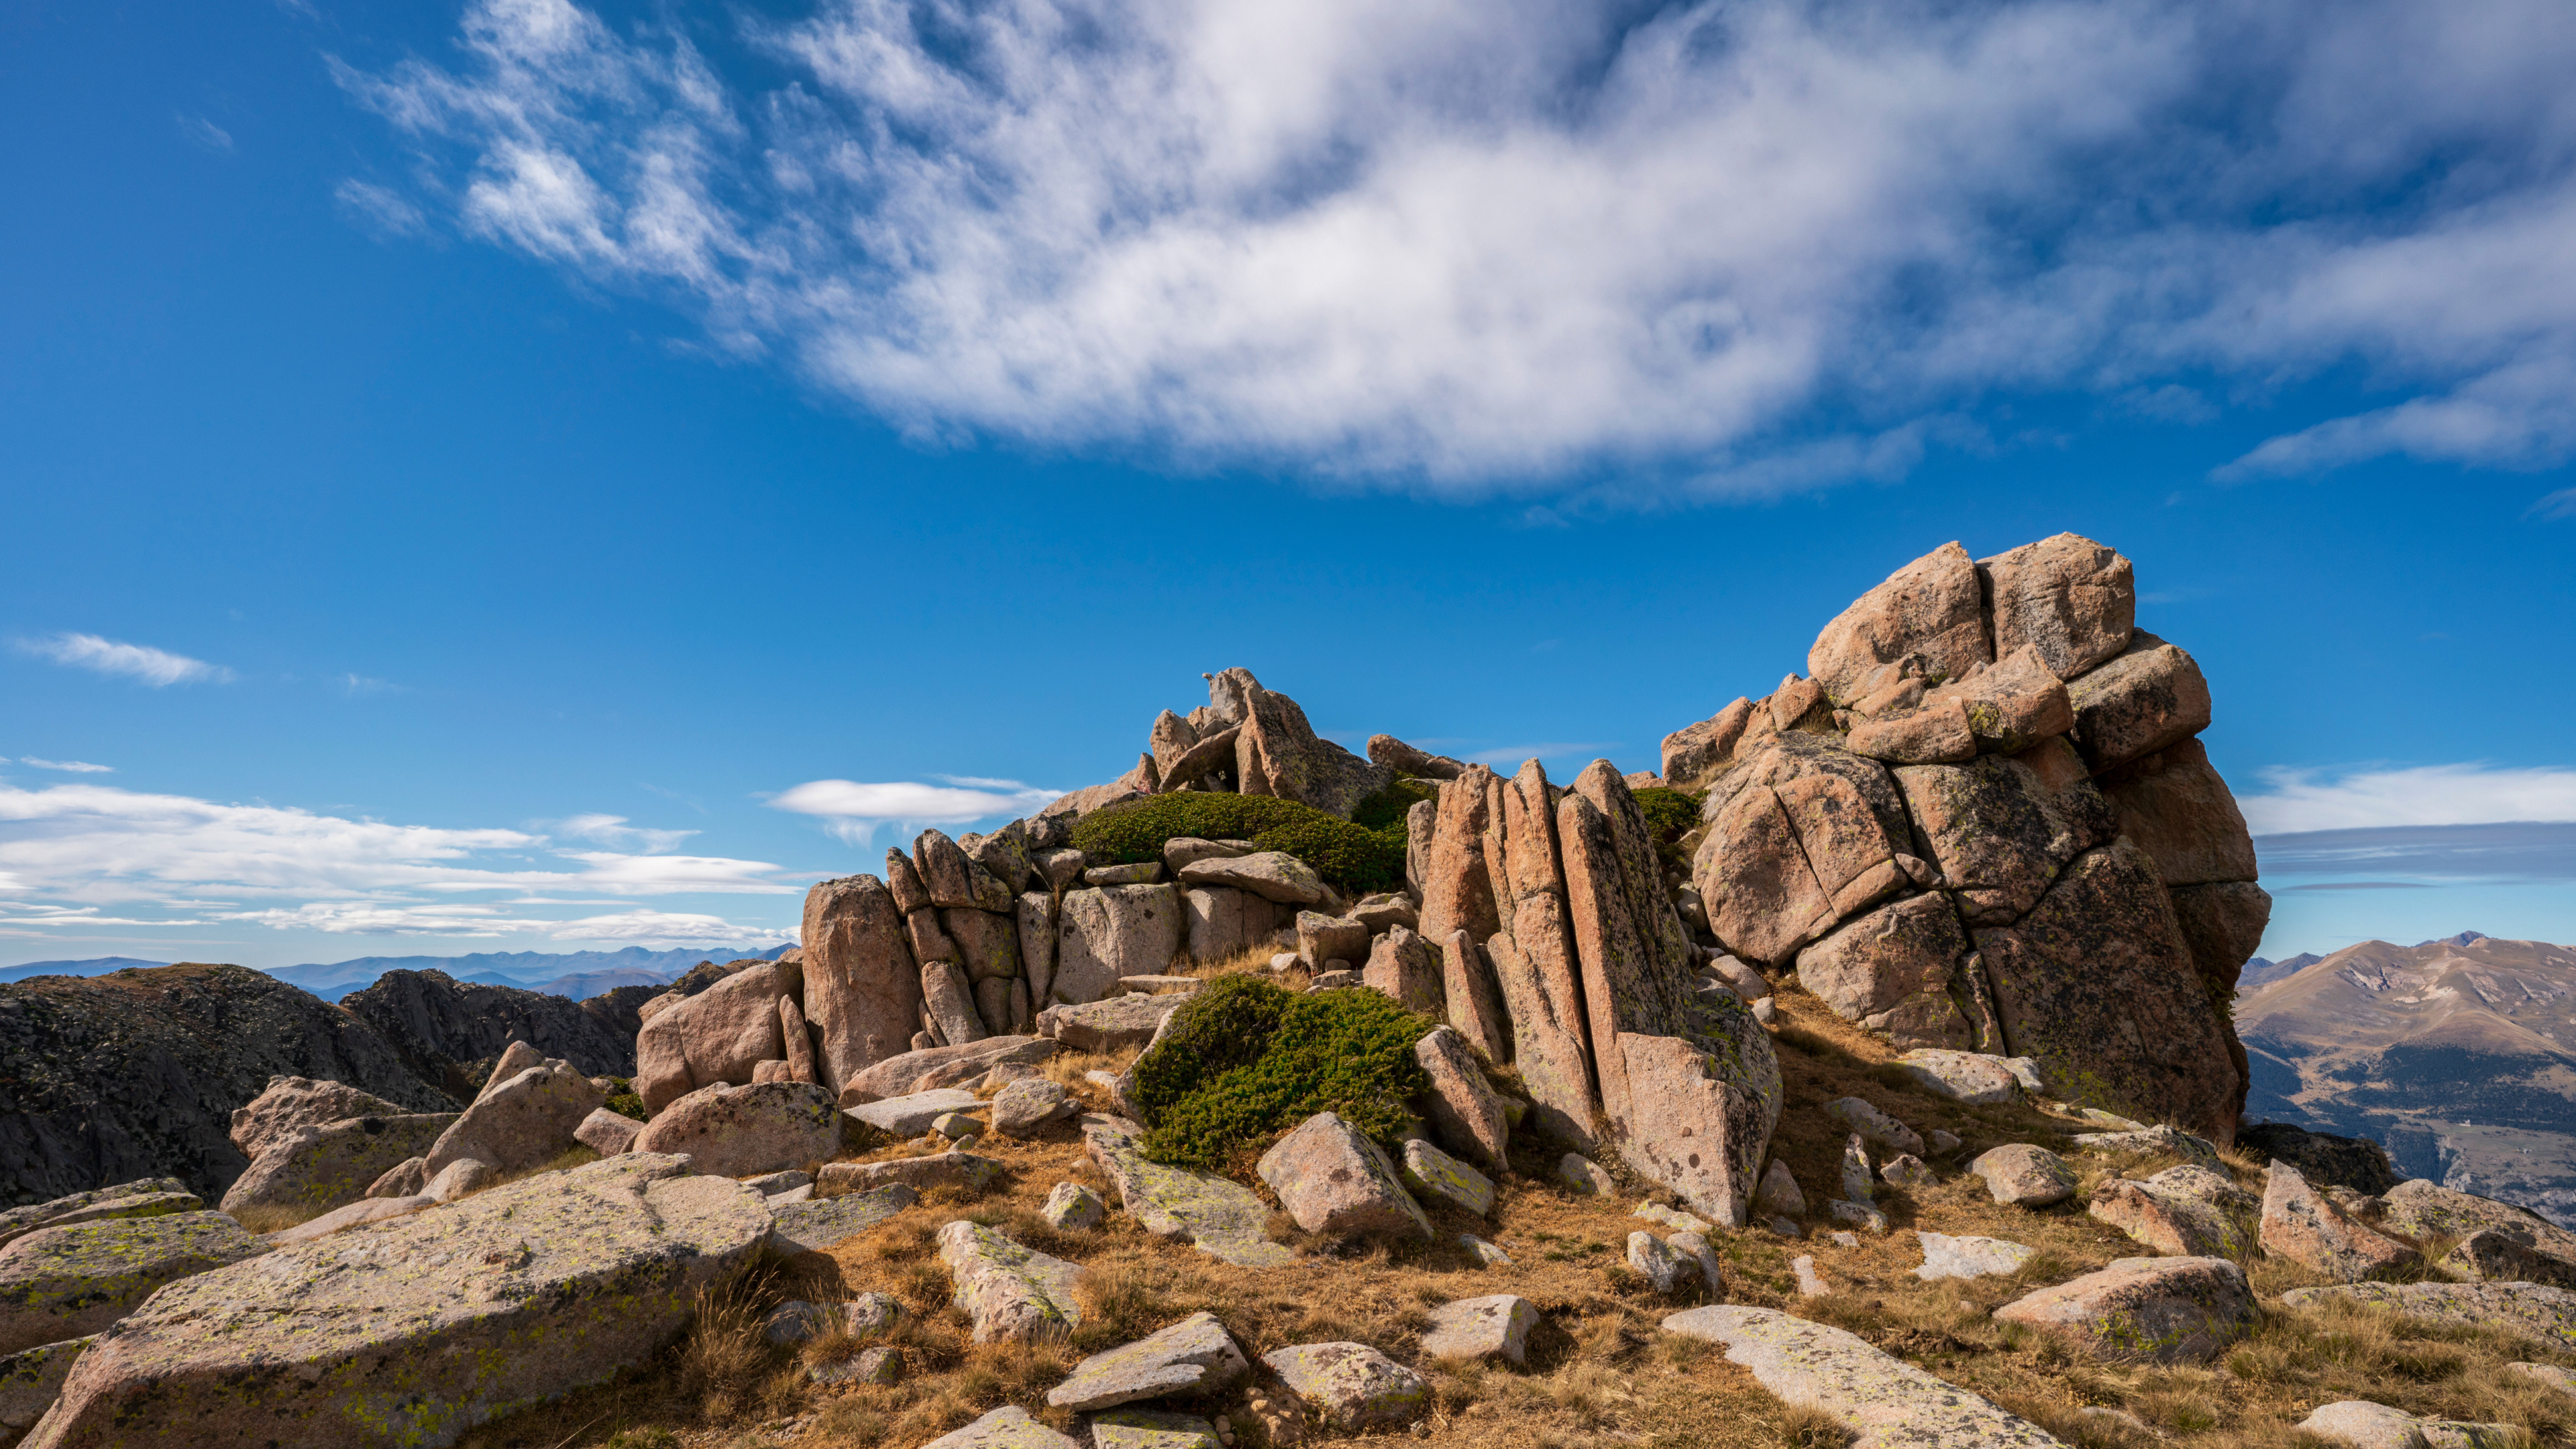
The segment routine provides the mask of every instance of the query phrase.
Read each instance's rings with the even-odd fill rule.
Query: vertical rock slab
[[[1453,932],[1441,946],[1442,995],[1447,1023],[1464,1037],[1467,1043],[1491,1061],[1501,1065],[1512,1060],[1511,1026],[1486,959],[1463,930]]]
[[[1392,783],[1395,771],[1361,758],[1316,735],[1295,700],[1262,687],[1249,671],[1237,666],[1210,678],[1211,706],[1230,723],[1239,725],[1234,761],[1240,793],[1292,799],[1347,819],[1361,800]]]
[[[1021,954],[1012,915],[977,909],[960,908],[941,911],[942,925],[957,944],[970,982],[1016,979],[1021,969]]]
[[[936,960],[923,964],[920,977],[924,1014],[944,1046],[957,1047],[982,1040],[990,1034],[975,1000],[972,983],[968,981],[962,968],[952,961]]]
[[[2118,655],[2129,645],[2134,629],[2136,593],[2131,562],[2107,547],[2069,531],[1977,562],[1991,621],[1991,643],[1996,658],[2029,646],[2060,679],[2072,678]]]
[[[778,960],[747,967],[652,1017],[638,1034],[636,1087],[649,1111],[695,1088],[723,1083],[748,1084],[759,1061],[784,1059],[775,1002],[782,994],[802,994],[803,966],[799,961]]]
[[[1424,1109],[1435,1131],[1449,1150],[1498,1173],[1508,1169],[1509,1120],[1499,1097],[1487,1083],[1464,1038],[1452,1028],[1438,1028],[1415,1044],[1414,1056],[1432,1082]]]
[[[1040,1010],[1047,1003],[1056,961],[1057,941],[1055,896],[1047,890],[1021,893],[1016,902],[1017,935],[1021,954],[1022,976],[1028,983],[1031,1000]]]
[[[1860,687],[1884,666],[1910,658],[1920,659],[1926,678],[1954,678],[1991,659],[1977,566],[1959,544],[1953,541],[1908,564],[1852,603],[1823,629],[1807,654],[1808,674],[1834,703],[1847,706],[1859,697]]]
[[[969,859],[962,847],[953,839],[937,829],[929,829],[917,836],[913,846],[913,863],[932,905],[939,907],[975,906],[978,902]]]
[[[603,1380],[656,1354],[686,1327],[695,1291],[752,1256],[768,1233],[771,1217],[754,1189],[718,1177],[688,1176],[676,1160],[632,1154],[488,1191],[458,1204],[278,1251],[170,1285],[76,1362],[56,1406],[27,1442],[48,1449],[95,1449],[139,1443],[263,1445],[284,1440],[307,1449],[368,1449],[388,1443],[451,1445],[473,1426]]]
[[[1420,918],[1422,934],[1434,941],[1445,940],[1452,931],[1466,930],[1472,940],[1484,940],[1502,927],[1497,888],[1489,870],[1483,842],[1489,822],[1488,789],[1497,779],[1488,767],[1472,764],[1457,778],[1440,784],[1433,833],[1426,860]]]
[[[1399,924],[1389,928],[1372,946],[1362,972],[1363,984],[1384,994],[1412,1010],[1436,1018],[1446,1016],[1445,986],[1440,958],[1421,936]]]
[[[1745,1226],[1761,1163],[1777,1124],[1783,1094],[1776,1056],[1769,1036],[1741,1002],[1728,996],[1703,1008],[1707,1032],[1687,1037],[1622,1032],[1617,1040],[1630,1096],[1628,1115],[1614,1118],[1622,1160],[1646,1179],[1673,1191],[1692,1211],[1731,1228]]]
[[[796,998],[792,996],[780,996],[778,1007],[782,1037],[791,1080],[806,1083],[818,1083],[817,1065],[809,1025]]]
[[[2153,866],[2138,849],[2122,839],[2076,859],[2030,913],[2010,927],[1973,933],[1995,996],[2010,1055],[2038,1058],[2043,1077],[2070,1084],[2082,1099],[2149,1120],[2169,1120],[2222,1144],[2231,1140],[2244,1091],[2220,1016],[2189,954]]]
[[[1673,1037],[1688,1030],[1688,977],[1693,950],[1663,889],[1649,831],[1621,776],[1605,761],[1594,762],[1559,803],[1556,824],[1567,895],[1567,912],[1581,967],[1584,1010],[1601,1105],[1614,1123],[1625,1120],[1629,1113],[1625,1061],[1615,1042],[1621,1032]]]
[[[2100,776],[2101,792],[2116,814],[2119,829],[2154,861],[2161,881],[2174,888],[2217,882],[2251,881],[2259,877],[2255,852],[2242,814],[2198,739],[2187,739],[2155,754],[2146,756]]]
[[[1163,974],[1182,946],[1183,920],[1178,890],[1167,883],[1086,888],[1066,892],[1062,897],[1057,930],[1057,962],[1047,1004],[1082,1004],[1116,993],[1120,976]]]

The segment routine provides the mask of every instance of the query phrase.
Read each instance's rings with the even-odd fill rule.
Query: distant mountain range
[[[762,948],[727,948],[651,951],[635,946],[614,951],[477,953],[458,956],[372,956],[331,963],[278,967],[265,973],[330,1001],[367,987],[392,970],[439,970],[460,981],[513,986],[581,1000],[624,985],[662,985],[705,960],[775,959],[791,947],[784,945]],[[18,981],[41,975],[96,976],[127,968],[167,965],[123,956],[29,963],[0,970],[0,981]]]
[[[2234,1016],[2253,1069],[2248,1116],[2381,1140],[2401,1173],[2522,1204],[2565,1224],[2576,1224],[2576,949],[2543,942],[2500,940],[2466,932],[2407,948],[2373,940],[2326,955],[2266,964],[2275,974],[2303,959],[2307,963],[2239,997]]]

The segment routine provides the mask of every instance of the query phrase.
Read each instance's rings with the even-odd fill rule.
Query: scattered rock
[[[1971,1105],[2003,1105],[2022,1097],[2021,1083],[2000,1058],[1971,1052],[1917,1048],[1901,1055],[1895,1064],[1929,1093]]]
[[[802,994],[802,961],[764,961],[734,973],[646,1021],[636,1040],[635,1088],[650,1114],[701,1086],[750,1083],[758,1062],[785,1058],[776,1004],[781,995]],[[559,1135],[568,1140],[579,1115]],[[601,1104],[592,1100],[580,1115]],[[468,1117],[485,1105],[479,1101]]]
[[[847,1115],[893,1136],[901,1138],[915,1137],[928,1130],[933,1121],[947,1113],[972,1111],[987,1105],[969,1091],[958,1088],[941,1088],[843,1108]]]
[[[2027,1208],[2045,1208],[2073,1197],[2078,1182],[2072,1167],[2055,1154],[2032,1144],[2008,1144],[1989,1150],[1971,1162],[1969,1169],[1983,1180],[1995,1202]]]
[[[1330,1111],[1313,1115],[1274,1144],[1259,1160],[1255,1170],[1302,1229],[1321,1234],[1380,1234],[1431,1239],[1432,1229],[1419,1204],[1404,1190],[1395,1168],[1378,1145]]]
[[[1213,1424],[1201,1417],[1180,1413],[1130,1408],[1091,1415],[1088,1422],[1094,1449],[1221,1449],[1221,1441]]]
[[[1928,1281],[1947,1278],[1966,1279],[1990,1275],[2007,1276],[2017,1271],[2034,1253],[2029,1247],[2004,1240],[1979,1236],[1949,1236],[1920,1230],[1917,1234],[1925,1262],[1913,1271],[1916,1278]]]
[[[426,1194],[407,1196],[365,1198],[286,1229],[263,1235],[261,1242],[273,1247],[281,1247],[325,1237],[344,1230],[404,1216],[438,1205],[439,1200]]]
[[[1476,1256],[1480,1264],[1487,1267],[1500,1266],[1512,1266],[1514,1261],[1507,1252],[1495,1243],[1471,1234],[1461,1234],[1458,1239],[1459,1244]]]
[[[815,1083],[784,1081],[748,1085],[703,1087],[672,1102],[636,1135],[632,1150],[650,1154],[687,1154],[697,1171],[720,1176],[739,1177],[807,1166],[833,1157],[839,1150],[841,1120],[829,1090]]]
[[[1007,1406],[990,1412],[966,1426],[931,1441],[923,1449],[1085,1449],[1081,1443],[1041,1423],[1017,1406]]]
[[[1857,1204],[1868,1204],[1875,1198],[1875,1187],[1869,1158],[1862,1135],[1856,1132],[1847,1137],[1841,1160],[1841,1196],[1844,1201]]]
[[[1826,1114],[1841,1122],[1865,1142],[1898,1153],[1921,1155],[1926,1149],[1921,1137],[1912,1129],[1867,1101],[1856,1097],[1842,1097],[1826,1103],[1823,1109]]]
[[[774,1347],[804,1342],[818,1336],[829,1328],[831,1321],[830,1310],[820,1304],[802,1300],[791,1300],[774,1309],[762,1319],[760,1330],[763,1340]]]
[[[995,1230],[962,1220],[947,1224],[938,1234],[941,1259],[951,1272],[955,1302],[971,1318],[973,1342],[1029,1342],[1066,1336],[1080,1323],[1081,1311],[1071,1291],[1079,1266],[1024,1247]]]
[[[1488,1360],[1500,1358],[1516,1365],[1526,1363],[1526,1336],[1539,1320],[1538,1310],[1528,1300],[1508,1293],[1452,1301],[1430,1310],[1430,1320],[1420,1344],[1421,1357],[1431,1360]]]
[[[1429,1142],[1416,1138],[1404,1142],[1400,1173],[1404,1185],[1424,1199],[1446,1201],[1474,1215],[1483,1217],[1491,1210],[1496,1196],[1493,1182],[1474,1167],[1447,1154]]]
[[[1694,1215],[1667,1208],[1655,1203],[1649,1202],[1638,1205],[1632,1216],[1663,1225],[1672,1231],[1706,1234],[1713,1226],[1705,1220]]]
[[[46,1427],[45,1444],[269,1442],[284,1424],[377,1424],[396,1405],[404,1432],[431,1441],[525,1404],[553,1398],[651,1359],[685,1329],[696,1292],[751,1257],[770,1225],[756,1193],[723,1178],[690,1175],[672,1158],[633,1154],[511,1184],[457,1206],[376,1226],[351,1248],[336,1238],[298,1245],[168,1285],[77,1362]],[[436,1258],[449,1266],[424,1276],[420,1266]],[[534,1334],[547,1351],[526,1351]]]
[[[1041,1217],[1052,1227],[1060,1231],[1089,1231],[1099,1228],[1105,1219],[1106,1207],[1097,1194],[1079,1184],[1063,1182],[1055,1186],[1041,1209]]]
[[[1910,1154],[1901,1154],[1881,1166],[1880,1175],[1884,1181],[1900,1186],[1919,1187],[1932,1185],[1936,1179],[1931,1169],[1918,1158]]]
[[[2236,1188],[2224,1176],[2193,1164],[2162,1172],[2144,1182],[2115,1180],[2098,1187],[2087,1207],[2088,1215],[2125,1232],[2135,1241],[2168,1256],[2241,1258],[2254,1238],[2246,1225],[2257,1209],[2256,1199]]]
[[[1576,1153],[1566,1153],[1560,1159],[1555,1173],[1559,1182],[1580,1192],[1587,1192],[1603,1196],[1615,1196],[1616,1186],[1608,1172],[1596,1163]]]
[[[1688,1266],[1695,1268],[1697,1278],[1712,1296],[1723,1296],[1724,1280],[1721,1262],[1703,1233],[1698,1231],[1680,1231],[1666,1239],[1666,1247]]]
[[[2576,1371],[2559,1365],[2528,1362],[2517,1362],[2506,1364],[2507,1369],[2534,1379],[2571,1396],[2576,1396]]]
[[[1823,1296],[1831,1292],[1831,1288],[1817,1271],[1812,1255],[1800,1255],[1792,1261],[1798,1295],[1805,1297]]]
[[[2527,1434],[2514,1425],[2423,1418],[2368,1401],[2342,1401],[2319,1406],[2297,1428],[2311,1435],[2363,1449],[2500,1449],[2529,1440]]]
[[[1048,1392],[1048,1403],[1055,1407],[1089,1411],[1174,1395],[1219,1391],[1248,1374],[1249,1365],[1224,1327],[1212,1313],[1200,1312],[1134,1342],[1083,1359],[1064,1382]]]
[[[1404,925],[1394,925],[1375,940],[1362,971],[1363,983],[1413,1010],[1434,1017],[1446,1016],[1445,986],[1441,960],[1435,947]]]
[[[1759,1203],[1768,1212],[1793,1218],[1804,1217],[1806,1210],[1805,1197],[1785,1163],[1775,1157],[1766,1170],[1758,1196]]]
[[[902,1349],[880,1346],[865,1349],[837,1363],[816,1366],[807,1371],[811,1381],[822,1384],[890,1385],[901,1381],[905,1368],[905,1359]]]
[[[1834,1221],[1847,1223],[1882,1236],[1892,1230],[1892,1224],[1885,1212],[1871,1205],[1845,1200],[1836,1200],[1828,1204],[1829,1215]]]
[[[1009,1082],[991,1101],[992,1128],[997,1134],[1007,1137],[1025,1137],[1033,1135],[1044,1127],[1072,1115],[1078,1108],[1060,1084],[1041,1077]]]
[[[2417,1317],[2503,1329],[2542,1341],[2561,1351],[2576,1350],[2576,1290],[2526,1283],[2439,1284],[2362,1282],[2343,1286],[2296,1289],[2284,1294],[2282,1301],[2292,1307],[2306,1307],[2339,1300],[2366,1304]]]
[[[772,1251],[784,1255],[809,1251],[823,1251],[885,1221],[918,1201],[918,1194],[908,1185],[895,1183],[833,1197],[767,1205],[772,1218],[769,1240]]]
[[[1429,1412],[1431,1396],[1428,1381],[1373,1348],[1349,1341],[1284,1347],[1263,1356],[1263,1361],[1308,1412],[1332,1428],[1348,1434],[1366,1429],[1402,1427],[1422,1418]]]
[[[463,1158],[449,1164],[425,1183],[421,1194],[440,1204],[456,1202],[491,1185],[500,1176],[487,1164],[475,1158]]]
[[[2220,1257],[2121,1258],[2093,1273],[2030,1294],[1994,1311],[1996,1320],[2062,1330],[2081,1340],[2095,1356],[2114,1361],[2147,1361],[2161,1364],[2208,1361],[2252,1330],[2257,1310],[2242,1268]]]
[[[1687,1310],[1664,1319],[1662,1330],[1721,1344],[1729,1361],[1749,1369],[1762,1387],[1787,1404],[1818,1406],[1844,1423],[1855,1434],[1854,1449],[1917,1449],[1921,1446],[1977,1446],[1981,1449],[2062,1449],[2058,1440],[2021,1418],[1876,1349],[1854,1334],[1764,1308],[1721,1305]]]
[[[865,1191],[891,1183],[900,1183],[919,1191],[937,1187],[954,1187],[972,1191],[982,1189],[1002,1171],[1000,1162],[957,1149],[945,1152],[870,1162],[832,1162],[821,1165],[816,1183],[818,1191],[826,1196]]]
[[[2428,1180],[2416,1179],[2393,1185],[2381,1200],[2382,1222],[2389,1228],[2416,1238],[2457,1237],[2467,1266],[2477,1265],[2477,1277],[2503,1276],[2487,1265],[2513,1264],[2511,1276],[2576,1289],[2576,1234],[2511,1204],[2447,1188]]]
[[[568,1062],[558,1060],[525,1070],[493,1086],[440,1134],[426,1155],[426,1170],[434,1176],[459,1159],[473,1157],[506,1174],[542,1165],[576,1145],[575,1132],[590,1113],[605,1104],[606,1094]],[[692,999],[666,1017],[684,1011],[751,973],[746,972]],[[761,1016],[775,1033],[774,995],[761,1003]],[[666,1103],[681,1094],[666,1095]]]
[[[2388,1271],[2417,1258],[2413,1249],[2353,1221],[2315,1191],[2287,1161],[2276,1159],[2269,1166],[2260,1212],[2259,1241],[2264,1250],[2348,1284]]]
[[[1626,1262],[1629,1269],[1658,1293],[1670,1294],[1682,1285],[1687,1264],[1662,1241],[1649,1232],[1637,1231],[1629,1234],[1626,1246]]]
[[[1128,1125],[1097,1117],[1083,1119],[1083,1134],[1089,1156],[1118,1191],[1122,1207],[1150,1234],[1187,1242],[1224,1261],[1250,1267],[1282,1266],[1296,1261],[1293,1251],[1266,1238],[1270,1209],[1253,1190],[1216,1174],[1149,1162],[1144,1158]]]
[[[1963,1140],[1954,1134],[1942,1129],[1935,1129],[1926,1135],[1934,1153],[1946,1156],[1957,1151],[1963,1144]]]
[[[2100,1152],[2178,1155],[2193,1163],[2214,1169],[2220,1168],[2220,1160],[2214,1146],[2207,1140],[2168,1125],[2159,1125],[2112,1132],[2077,1134],[2073,1140],[2080,1148]]]
[[[645,1124],[601,1106],[593,1110],[574,1131],[575,1140],[591,1148],[602,1157],[615,1156],[633,1149],[635,1139]]]
[[[1177,995],[1136,994],[1111,996],[1082,1004],[1051,1006],[1038,1015],[1036,1029],[1040,1036],[1052,1038],[1070,1050],[1107,1054],[1143,1046],[1185,1000]]]

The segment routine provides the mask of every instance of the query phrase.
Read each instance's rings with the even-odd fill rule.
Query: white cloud
[[[969,788],[905,782],[868,783],[834,779],[806,782],[775,795],[767,802],[774,808],[826,818],[834,832],[847,840],[865,842],[878,825],[893,823],[911,825],[956,824],[1020,814],[1054,800],[1060,792],[1026,786],[1014,781],[941,776],[988,788]]]
[[[653,21],[622,32],[566,0],[476,0],[464,12],[462,64],[336,74],[444,168],[420,193],[482,238],[693,310],[726,349],[770,352],[926,439],[1003,436],[1051,445],[1144,445],[1187,461],[1286,463],[1453,491],[1565,487],[1604,465],[1643,475],[1600,502],[1769,493],[1905,472],[1926,447],[1983,435],[1960,411],[1999,389],[2093,389],[2119,406],[2198,417],[2173,380],[2216,375],[2246,392],[2355,363],[2388,404],[2263,444],[2240,472],[2318,469],[2383,452],[2523,467],[2576,452],[2576,276],[2562,262],[2576,235],[2576,30],[2559,0],[2370,0],[2293,12],[2251,0],[1734,0],[1638,11],[1527,0],[1172,0],[1142,8],[1092,0],[817,0],[803,20],[691,36]],[[768,89],[729,88],[699,45],[748,45]]]
[[[229,682],[235,677],[230,669],[159,649],[114,641],[88,633],[65,633],[42,639],[16,641],[18,649],[63,664],[104,674],[129,677],[156,688],[182,683]]]
[[[355,935],[490,937],[536,935],[559,941],[606,941],[663,948],[705,944],[765,944],[796,940],[796,932],[732,924],[717,916],[640,909],[566,920],[514,917],[497,907],[465,905],[426,906],[376,902],[325,902],[292,908],[233,913],[221,918],[275,928]]]
[[[567,818],[550,827],[554,833],[590,840],[602,844],[656,853],[672,850],[699,831],[642,828],[629,825],[626,817],[592,813]]]
[[[31,757],[20,757],[20,763],[47,770],[78,773],[112,773],[114,767],[79,761],[54,761]]]
[[[2265,792],[2238,801],[2250,828],[2256,835],[2392,827],[2576,821],[2576,769],[2560,767],[2504,768],[2474,762],[2356,771],[2330,777],[2321,771],[2276,768],[2264,771]]]
[[[2538,500],[2527,512],[2527,516],[2535,515],[2544,519],[2561,520],[2576,517],[2576,487],[2556,491]]]
[[[234,149],[234,139],[229,132],[202,117],[180,114],[174,117],[183,140],[210,152],[227,153]]]
[[[351,178],[343,180],[334,190],[334,200],[343,217],[379,239],[418,235],[427,231],[427,221],[419,207],[394,190]]]

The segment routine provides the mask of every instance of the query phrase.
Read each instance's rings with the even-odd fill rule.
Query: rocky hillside
[[[2534,941],[2507,941],[2468,933],[2407,948],[2373,940],[2333,953],[2239,1001],[2234,1015],[2252,1059],[2254,1088],[2248,1114],[2382,1140],[2402,1175],[2437,1179],[2457,1188],[2524,1204],[2563,1222],[2576,1222],[2576,949]]]
[[[229,965],[180,964],[83,978],[51,976],[0,985],[0,1200],[24,1204],[137,1178],[174,1176],[211,1201],[247,1167],[248,1159],[228,1138],[230,1114],[256,1097],[274,1074],[338,1080],[417,1111],[452,1110],[454,1104],[415,1074],[387,1041],[359,1017],[255,970]]]
[[[376,1030],[415,1075],[460,1102],[471,1099],[511,1040],[525,1040],[547,1056],[567,1060],[589,1075],[631,1076],[635,1067],[632,1029],[622,1030],[613,1003],[594,1009],[562,997],[514,987],[456,981],[442,972],[397,970],[384,973],[372,986],[342,998],[341,1006]]]

